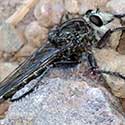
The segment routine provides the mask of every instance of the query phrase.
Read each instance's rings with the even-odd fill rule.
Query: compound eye
[[[97,15],[91,15],[89,18],[92,23],[99,27],[101,27],[103,24],[103,22],[101,18]]]

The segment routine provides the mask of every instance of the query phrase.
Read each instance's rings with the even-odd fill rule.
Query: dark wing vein
[[[4,94],[5,93],[11,89],[15,86],[19,86],[17,85],[27,77],[33,73],[35,71],[40,68],[41,64],[45,62],[45,61],[51,57],[53,57],[54,52],[57,50],[57,49],[53,47],[50,43],[48,43],[43,47],[42,47],[37,50],[29,57],[13,71],[10,75],[5,78],[6,79],[2,81],[0,87],[0,96],[3,96]]]

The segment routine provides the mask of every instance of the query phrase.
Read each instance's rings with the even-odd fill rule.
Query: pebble
[[[79,13],[79,1],[77,0],[66,0],[64,1],[65,5],[65,8],[68,12],[76,14],[77,13]]]
[[[62,0],[41,0],[38,4],[34,10],[34,15],[37,20],[41,26],[49,27],[59,23],[61,18],[64,13],[64,5]]]
[[[27,57],[31,55],[35,50],[35,49],[37,49],[32,46],[28,44],[27,44],[22,48],[21,49],[18,53],[15,54],[15,58],[16,58],[19,59],[17,58]]]
[[[117,14],[124,14],[125,12],[125,0],[110,0],[109,3],[108,1],[106,6],[112,13]]]
[[[8,110],[10,103],[7,101],[6,101],[0,104],[0,119],[4,118],[7,110]]]
[[[37,21],[34,21],[32,22],[28,25],[26,26],[25,31],[25,36],[28,42],[28,44],[30,44],[32,46],[36,47],[40,47],[44,42],[47,38],[48,34],[48,29],[44,27],[41,27],[38,23]]]
[[[0,26],[0,51],[3,51],[9,53],[17,52],[24,44],[23,40],[19,34],[14,27],[9,24],[3,22],[1,23],[0,24],[1,28]]]

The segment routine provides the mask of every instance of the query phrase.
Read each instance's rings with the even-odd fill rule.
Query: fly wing
[[[19,84],[27,77],[33,73],[35,71],[41,67],[44,67],[47,63],[49,60],[50,62],[54,60],[56,56],[56,52],[59,50],[57,49],[56,48],[51,45],[53,44],[48,43],[43,47],[42,47],[37,50],[29,57],[21,64],[8,76],[0,83],[0,96],[1,98],[9,91]]]

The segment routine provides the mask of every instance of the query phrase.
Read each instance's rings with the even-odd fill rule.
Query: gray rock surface
[[[121,106],[118,100],[114,97],[112,97],[110,93],[105,89],[101,87],[97,87],[91,86],[86,81],[76,80],[66,80],[59,78],[46,78],[40,82],[44,82],[45,85],[41,85],[32,93],[21,100],[13,103],[11,105],[5,119],[1,120],[0,123],[2,125],[56,125],[125,125],[125,119],[123,115],[122,116],[122,111]]]
[[[110,11],[114,13],[115,14],[124,14],[125,10],[125,1],[123,0],[111,0],[107,3],[106,7],[110,9]]]
[[[21,37],[17,32],[14,27],[11,26],[11,25],[4,22],[1,22],[0,25],[0,51],[3,51],[8,53],[12,53],[17,51],[22,47],[24,43],[22,42],[23,40],[22,41]]]

